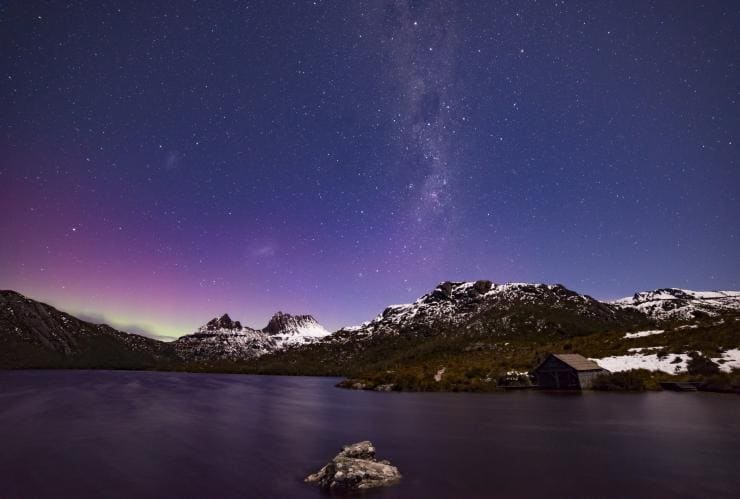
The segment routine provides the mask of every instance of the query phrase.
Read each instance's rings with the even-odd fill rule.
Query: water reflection
[[[302,483],[302,476],[314,471],[335,453],[341,444],[371,438],[382,455],[398,465],[405,477],[400,485],[369,495],[377,498],[498,497],[738,497],[740,489],[740,398],[731,395],[666,393],[569,395],[519,392],[492,395],[372,393],[335,389],[335,379],[168,373],[79,371],[0,372],[0,481],[3,497],[174,497],[322,497],[319,491]]]

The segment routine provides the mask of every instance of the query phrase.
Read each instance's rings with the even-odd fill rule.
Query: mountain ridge
[[[385,372],[394,385],[427,390],[429,385],[399,382],[405,376],[436,379],[425,371],[434,367],[434,372],[451,362],[444,376],[478,380],[490,378],[496,370],[527,369],[545,349],[581,351],[593,357],[622,358],[631,346],[653,349],[662,348],[685,356],[690,349],[712,351],[715,358],[722,358],[722,351],[740,346],[734,315],[740,316],[740,293],[729,291],[697,291],[664,288],[636,293],[632,296],[606,303],[568,289],[559,284],[513,283],[498,284],[483,279],[478,281],[444,281],[412,303],[388,306],[371,321],[329,333],[312,316],[275,313],[263,329],[247,327],[225,314],[212,318],[193,332],[168,343],[79,320],[64,312],[11,291],[0,292],[0,367],[67,367],[165,369],[285,374],[350,375]],[[456,375],[454,364],[476,366]],[[654,330],[676,331],[670,335],[648,336]],[[649,341],[670,339],[671,345],[659,347]],[[488,371],[483,378],[471,373]]]
[[[651,291],[638,292],[631,296],[615,300],[611,303],[623,307],[636,309],[659,320],[688,320],[706,316],[713,316],[723,311],[740,309],[740,291],[699,291],[676,288],[661,288]]]
[[[452,323],[457,322],[495,306],[506,307],[513,301],[532,304],[545,303],[552,307],[572,307],[587,316],[613,316],[619,313],[619,308],[571,290],[560,284],[524,283],[519,282],[498,284],[488,280],[476,281],[444,281],[412,303],[389,306],[380,314],[373,319],[360,325],[341,329],[340,331],[368,334],[379,332],[397,332],[407,327],[426,323],[426,325],[442,322]]]
[[[62,367],[151,368],[169,363],[171,355],[166,343],[140,335],[119,331],[106,324],[95,324],[81,320],[48,304],[34,300],[12,290],[2,290],[0,294],[0,367]]]

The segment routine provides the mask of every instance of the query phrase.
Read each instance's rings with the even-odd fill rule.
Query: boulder
[[[388,461],[375,459],[375,446],[369,441],[363,441],[350,445],[344,446],[342,451],[333,458],[329,463],[316,473],[309,476],[304,480],[308,483],[314,483],[327,490],[336,491],[342,491],[361,490],[391,485],[395,483],[400,479],[401,475],[396,467],[391,465]]]

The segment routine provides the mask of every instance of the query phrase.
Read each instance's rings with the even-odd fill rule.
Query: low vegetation
[[[728,373],[720,373],[707,376],[701,378],[702,383],[699,388],[700,390],[705,391],[732,393],[740,394],[740,369],[736,369]]]
[[[625,339],[625,331],[602,331],[574,336],[563,333],[540,335],[509,335],[478,331],[429,331],[401,334],[362,344],[313,345],[266,356],[246,365],[239,366],[236,371],[269,374],[302,374],[343,376],[349,378],[339,385],[344,387],[383,390],[439,391],[492,391],[529,384],[528,373],[551,352],[571,352],[594,358],[630,354],[630,349],[652,347],[657,344],[663,348],[650,351],[664,357],[690,353],[689,371],[678,375],[642,370],[619,373],[604,378],[598,388],[604,390],[659,390],[661,381],[707,381],[707,387],[719,387],[723,391],[732,391],[732,375],[719,375],[719,366],[710,359],[722,355],[720,345],[730,348],[740,344],[740,329],[734,315],[722,321],[708,320],[694,324],[689,328],[680,323],[664,325],[665,334]]]
[[[690,375],[709,376],[715,375],[720,373],[719,365],[714,362],[710,359],[697,352],[690,352],[690,358],[687,364],[687,370]]]
[[[640,370],[631,370],[623,372],[607,373],[600,375],[593,380],[592,385],[592,390],[607,391],[642,391],[646,390],[648,385],[644,379],[651,375],[650,371]]]

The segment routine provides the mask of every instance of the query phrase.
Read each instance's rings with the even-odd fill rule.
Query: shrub
[[[633,370],[628,371],[611,373],[605,373],[598,376],[592,381],[592,390],[613,391],[642,391],[646,390],[645,382],[640,372]]]
[[[720,372],[719,366],[708,358],[697,354],[693,352],[687,364],[687,369],[689,374],[707,376],[717,374]]]
[[[740,370],[735,370],[730,373],[723,373],[711,375],[704,378],[703,382],[699,389],[705,391],[721,392],[736,393],[740,394]]]
[[[488,376],[488,370],[484,369],[480,367],[469,369],[464,373],[465,377],[469,379],[480,378],[484,378]]]

